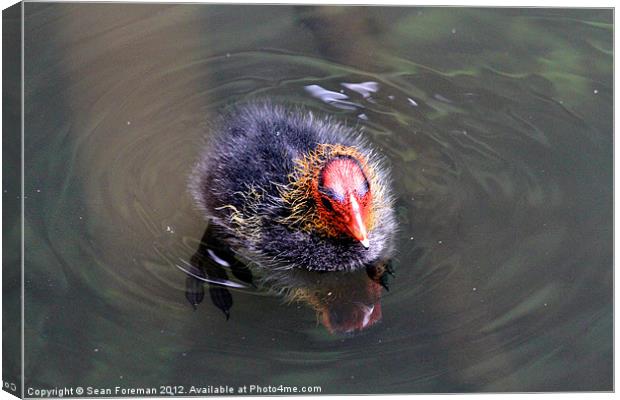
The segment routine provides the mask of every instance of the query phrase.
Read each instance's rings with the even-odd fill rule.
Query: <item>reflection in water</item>
[[[349,333],[362,330],[381,320],[382,313],[380,300],[382,288],[388,289],[387,274],[393,274],[390,263],[382,262],[359,271],[345,272],[317,272],[300,269],[285,271],[273,271],[267,279],[267,288],[282,295],[289,301],[301,301],[313,307],[324,326],[332,333]],[[186,284],[186,298],[195,309],[204,300],[204,283],[209,283],[209,292],[212,303],[223,312],[228,320],[234,299],[226,287],[242,288],[246,286],[230,280],[226,271],[230,271],[235,278],[256,288],[252,274],[249,268],[238,260],[230,249],[218,239],[212,225],[208,225],[197,251],[191,259],[191,264],[188,269],[180,268],[187,273]]]
[[[338,108],[346,110],[353,110],[357,107],[360,107],[360,105],[347,100],[349,97],[342,93],[327,90],[318,85],[309,85],[304,88],[308,93],[314,97],[319,99],[324,102]]]
[[[362,95],[364,99],[369,99],[372,93],[376,93],[379,89],[380,85],[376,82],[362,82],[360,83],[342,83],[341,85],[348,89],[358,93]]]

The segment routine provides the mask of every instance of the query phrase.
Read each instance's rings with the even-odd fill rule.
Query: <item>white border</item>
[[[582,1],[571,0],[562,2],[553,0],[542,4],[538,1],[490,0],[467,1],[461,0],[442,1],[428,0],[415,4],[411,1],[393,0],[386,1],[376,0],[317,0],[313,1],[293,0],[276,0],[258,1],[254,0],[202,1],[181,1],[177,0],[157,1],[135,0],[135,3],[199,3],[274,4],[341,4],[370,5],[375,4],[408,6],[406,5],[451,6],[513,7],[560,7],[564,8],[581,7],[597,7],[610,8],[614,7],[614,2],[608,1],[592,0],[586,3]],[[614,394],[601,393],[554,393],[552,394],[488,394],[448,395],[452,398],[461,399],[482,396],[488,399],[515,398],[515,396],[525,396],[529,398],[543,397],[550,400],[561,399],[577,400],[586,399],[584,400],[607,398],[614,396]],[[24,83],[22,79],[22,164],[21,168],[22,190],[21,197],[22,205],[22,233],[24,226],[24,152],[23,131],[24,117],[23,113],[24,89]],[[617,196],[620,179],[617,173],[615,158],[619,145],[614,135],[614,200]],[[614,202],[614,267],[615,265],[615,255],[620,247],[620,240],[615,234],[615,228],[618,224],[620,218],[615,212],[615,200]],[[617,331],[615,323],[615,311],[618,305],[614,290],[614,349],[617,342]],[[0,0],[0,7],[4,9],[16,3],[16,1],[6,0]],[[24,276],[23,265],[24,245],[22,236],[22,300],[24,293]],[[302,396],[306,399],[333,399],[338,396]],[[7,400],[16,398],[5,392],[0,390],[0,400]],[[617,82],[617,69],[614,61],[614,104]],[[439,395],[415,395],[415,399],[432,399]],[[615,365],[615,350],[614,352],[614,384],[618,381],[619,373]],[[618,40],[618,33],[614,28],[614,56]],[[389,395],[390,399],[403,399],[411,397],[402,395]],[[23,17],[22,20],[22,75],[24,70],[23,51]],[[265,396],[264,399],[281,399],[284,397],[277,397]],[[616,109],[614,106],[614,134],[615,134]],[[347,396],[347,398],[364,398],[369,396]],[[618,278],[614,272],[614,289]],[[24,318],[24,306],[22,302],[22,322]],[[101,2],[103,1],[84,0],[80,2]],[[24,356],[22,352],[22,375]],[[0,360],[3,354],[0,346]],[[240,399],[243,397],[232,397],[232,399]],[[2,84],[0,80],[0,93],[2,89]],[[0,209],[2,204],[2,200],[0,195]],[[0,163],[2,160],[2,156],[0,151]],[[22,335],[22,350],[23,348],[23,333]],[[0,52],[0,65],[2,56]],[[24,328],[22,323],[22,334]],[[2,219],[0,214],[0,224]],[[2,281],[0,276],[0,286]],[[22,389],[24,384],[22,379]]]

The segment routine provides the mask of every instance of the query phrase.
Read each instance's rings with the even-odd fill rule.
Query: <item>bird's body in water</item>
[[[255,271],[261,283],[266,283],[274,290],[312,303],[299,280],[320,272],[343,274],[376,269],[377,265],[384,265],[393,255],[396,226],[389,175],[383,161],[358,132],[328,117],[319,116],[308,110],[260,102],[237,107],[222,115],[212,128],[204,148],[191,176],[189,188],[197,206],[204,214],[221,242]]]

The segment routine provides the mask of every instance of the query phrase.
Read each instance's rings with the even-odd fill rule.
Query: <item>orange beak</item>
[[[347,227],[353,238],[357,239],[367,250],[370,244],[369,242],[367,230],[362,216],[362,211],[359,203],[352,193],[350,196],[349,200],[350,204],[350,214],[349,221]]]

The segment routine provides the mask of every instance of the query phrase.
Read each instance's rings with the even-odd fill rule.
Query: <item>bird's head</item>
[[[317,205],[317,213],[322,225],[329,226],[340,235],[348,236],[358,241],[367,249],[370,244],[368,235],[372,222],[372,204],[373,198],[370,184],[363,167],[362,160],[357,159],[354,155],[336,155],[327,160],[316,176],[316,189],[313,194]]]
[[[381,202],[381,191],[373,169],[365,156],[353,147],[322,144],[314,152],[297,161],[297,169],[291,177],[291,186],[284,194],[285,200],[290,204],[291,210],[290,222],[299,224],[305,230],[319,233],[329,237],[350,238],[366,248],[371,246],[370,234],[373,228],[376,205]]]

